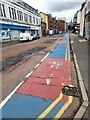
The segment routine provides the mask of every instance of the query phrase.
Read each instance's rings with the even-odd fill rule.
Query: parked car
[[[29,34],[31,33],[20,33],[20,41],[30,41],[34,38]]]
[[[40,38],[39,34],[33,34],[33,40],[40,39]]]
[[[59,31],[59,33],[62,33],[62,31]]]
[[[49,34],[51,37],[54,33],[53,32],[53,30],[49,30]]]

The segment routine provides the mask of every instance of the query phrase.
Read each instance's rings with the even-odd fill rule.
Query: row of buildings
[[[41,21],[42,35],[47,35],[49,31],[49,30],[53,30],[55,34],[56,33],[59,33],[61,31],[66,31],[66,18],[59,18],[57,19],[56,17],[52,17],[52,15],[51,14],[47,14],[42,12],[40,12]]]
[[[81,9],[78,11],[77,12],[74,16],[73,22],[74,24],[74,32],[78,30],[78,34],[88,40],[90,40],[90,0],[86,0],[86,2],[85,2],[81,5]]]
[[[29,5],[23,1],[21,0],[0,0],[0,38],[1,38],[0,40],[6,41],[9,40],[18,40],[21,32],[29,32],[31,34],[39,34],[40,36],[45,35],[46,35],[49,29],[54,29],[56,31],[60,31],[60,30],[64,31],[65,29],[65,20],[58,20],[57,22],[56,18],[51,18],[53,17],[49,14],[46,14],[41,12],[40,14],[38,11],[38,10]]]

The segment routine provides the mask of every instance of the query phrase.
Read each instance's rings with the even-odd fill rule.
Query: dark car
[[[40,38],[39,34],[33,34],[33,40],[40,39]]]

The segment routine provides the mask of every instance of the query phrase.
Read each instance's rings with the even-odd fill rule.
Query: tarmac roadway
[[[69,42],[69,38],[68,34],[63,35],[63,37],[57,36],[47,37],[42,39],[38,42],[39,41],[34,41],[29,44],[32,46],[27,45],[30,43],[20,43],[12,46],[5,46],[3,50],[3,58],[5,69],[3,69],[3,81],[4,85],[2,91],[3,89],[2,99],[5,99],[1,102],[0,107],[1,111],[0,114],[0,118],[6,119],[7,120],[15,118],[20,118],[25,120],[25,118],[42,119],[48,118],[52,119],[57,118],[57,119],[66,118],[74,118],[74,117],[78,110],[81,104],[81,100],[80,96],[76,95],[76,97],[74,93],[77,89],[74,91],[71,89],[71,93],[69,88],[73,88],[77,88],[77,83],[75,71],[73,62],[70,58]],[[9,60],[10,60],[14,61],[14,65],[11,61],[8,65]],[[15,47],[17,46],[17,50],[16,49],[10,50]],[[20,57],[18,62],[17,59],[18,57]],[[18,51],[18,54],[15,52],[16,51]],[[17,87],[14,89],[15,85]]]

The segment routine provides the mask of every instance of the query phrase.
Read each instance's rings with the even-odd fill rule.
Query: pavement
[[[79,37],[78,35],[74,34],[71,33],[70,35],[70,39],[73,49],[74,52],[76,56],[77,61],[79,68],[81,74],[82,80],[83,81],[87,96],[88,96],[89,100],[87,101],[90,101],[90,97],[89,84],[89,63],[88,65],[89,61],[89,51],[90,45],[89,41],[84,39],[84,38]],[[89,111],[90,105],[89,105],[87,110],[83,116],[83,120],[86,119],[90,119],[89,115]]]
[[[57,119],[64,118],[68,118],[66,119],[72,118],[74,117],[78,110],[80,106],[80,99],[77,97],[70,95],[65,94],[65,92],[67,92],[68,87],[72,88],[75,86],[77,87],[76,77],[75,75],[74,66],[71,60],[67,58],[71,56],[68,54],[68,50],[70,52],[68,48],[69,46],[69,39],[68,35],[65,35],[49,53],[41,60],[39,64],[37,64],[35,68],[36,68],[35,71],[30,72],[26,77],[27,78],[26,80],[21,82],[10,94],[0,105],[0,110],[1,108],[0,114],[0,118],[6,119],[6,120],[15,118],[19,119],[17,118],[26,119],[24,118],[43,119],[50,118],[52,119],[57,118]],[[72,34],[70,37],[71,41],[73,41],[73,45],[74,45],[74,40],[76,43],[77,36]],[[73,46],[73,47],[74,49],[79,48]],[[66,89],[63,88],[66,86]]]

